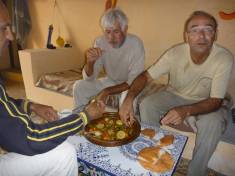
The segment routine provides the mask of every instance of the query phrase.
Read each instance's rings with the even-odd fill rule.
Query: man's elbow
[[[147,70],[143,72],[142,75],[147,83],[151,82],[152,80],[153,82],[153,79],[150,75]]]

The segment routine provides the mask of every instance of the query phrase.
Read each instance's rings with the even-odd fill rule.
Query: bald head
[[[8,11],[6,7],[2,1],[0,0],[0,57],[2,53],[2,49],[6,46],[7,46],[9,40],[13,40],[13,35],[10,28],[10,20]]]
[[[3,2],[0,0],[0,22],[3,23],[9,23],[10,21],[9,14],[7,9]]]

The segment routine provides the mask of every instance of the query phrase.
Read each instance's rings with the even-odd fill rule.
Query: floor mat
[[[174,174],[172,175],[175,176],[186,176],[187,174],[187,170],[189,162],[189,160],[185,159],[182,158],[178,164],[177,168]],[[225,175],[218,173],[210,169],[208,171],[208,176],[225,176]],[[93,171],[87,175],[83,174],[84,173],[79,173],[78,176],[93,176],[97,175],[93,172],[95,171]]]

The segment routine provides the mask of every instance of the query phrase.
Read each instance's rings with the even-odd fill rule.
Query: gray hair
[[[194,11],[189,17],[186,21],[185,23],[184,30],[186,33],[188,26],[189,23],[194,17],[199,16],[203,16],[207,17],[213,21],[214,25],[214,27],[213,25],[215,31],[217,30],[218,24],[216,19],[215,18],[215,17],[208,13],[204,11]]]
[[[111,9],[107,10],[101,18],[101,25],[104,29],[107,28],[114,27],[115,22],[119,22],[119,23],[121,27],[121,28],[123,32],[125,28],[128,24],[128,19],[124,12],[121,9],[117,8],[113,8],[115,9]]]

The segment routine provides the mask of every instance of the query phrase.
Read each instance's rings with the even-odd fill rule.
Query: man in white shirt
[[[138,74],[139,75],[144,69],[144,61],[145,53],[143,44],[141,40],[136,36],[132,34],[127,34],[128,26],[128,21],[126,15],[119,9],[111,9],[104,13],[101,19],[101,25],[104,31],[104,35],[96,39],[93,47],[89,49],[86,54],[87,60],[86,64],[83,70],[83,79],[76,82],[74,86],[74,95],[75,107],[81,107],[87,104],[91,98],[97,95],[96,99],[105,102],[106,98],[110,95],[118,94],[129,89],[129,86]],[[103,67],[106,75],[104,78],[98,79],[97,78]]]
[[[189,165],[188,172],[188,176],[205,176],[207,171],[207,165],[210,158],[214,151],[225,128],[225,120],[227,113],[227,109],[223,108],[222,103],[225,96],[234,61],[233,56],[229,51],[215,43],[217,35],[217,22],[215,18],[206,12],[200,11],[195,11],[188,19],[185,24],[185,36],[186,42],[172,47],[163,54],[159,60],[146,71],[139,75],[132,84],[125,100],[120,110],[121,119],[128,125],[134,121],[132,103],[134,99],[145,86],[147,82],[157,78],[161,75],[165,74],[169,74],[169,82],[166,89],[158,92],[145,98],[140,105],[140,115],[141,121],[153,125],[160,126],[160,123],[164,125],[178,126],[186,124],[192,131],[196,133],[196,141],[192,159]]]

